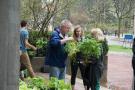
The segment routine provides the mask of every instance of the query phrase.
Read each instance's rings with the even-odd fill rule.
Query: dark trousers
[[[85,71],[85,67],[82,63],[76,62],[71,62],[71,85],[75,85],[76,76],[77,74],[78,68],[80,68],[80,70],[83,81],[84,87],[86,84],[86,80],[84,75]]]
[[[133,73],[134,74],[133,81],[133,90],[135,90],[135,60],[132,60]]]
[[[89,90],[90,87],[91,89],[92,90],[100,90],[100,81],[99,83],[101,75],[101,71],[99,67],[95,64],[88,64],[85,69],[85,76],[87,79],[87,90]]]

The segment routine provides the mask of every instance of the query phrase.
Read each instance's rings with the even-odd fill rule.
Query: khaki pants
[[[30,75],[30,77],[34,78],[33,77],[35,76],[35,74],[32,67],[29,57],[27,53],[28,52],[21,52],[20,50],[20,62],[25,65],[26,69],[27,68]]]

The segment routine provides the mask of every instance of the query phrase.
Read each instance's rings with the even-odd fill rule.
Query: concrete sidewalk
[[[82,79],[77,78],[76,81],[76,86],[75,84],[76,90],[86,90],[84,88]],[[66,75],[66,79],[69,83],[70,81],[70,75]],[[100,89],[101,90],[110,90],[106,88],[101,86]]]

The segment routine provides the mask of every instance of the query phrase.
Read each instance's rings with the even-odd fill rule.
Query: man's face
[[[61,25],[61,30],[63,34],[65,34],[69,32],[70,28],[70,26],[66,25],[62,26]]]

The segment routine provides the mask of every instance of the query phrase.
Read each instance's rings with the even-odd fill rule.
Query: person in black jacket
[[[75,59],[77,60],[71,60],[71,80],[72,90],[76,90],[75,89],[74,85],[75,87],[75,82],[78,69],[79,67],[83,81],[84,86],[86,89],[86,82],[84,74],[85,68],[84,64],[82,63],[84,63],[83,60],[81,52],[77,52],[79,53],[76,53],[76,58]],[[82,33],[83,35],[82,29],[80,25],[77,25],[74,30],[74,32],[73,36],[75,40],[75,41],[80,42],[83,40],[83,36]]]
[[[90,87],[91,89],[92,90],[100,90],[100,79],[103,72],[103,42],[105,39],[105,38],[102,31],[100,30],[102,29],[96,28],[95,28],[91,30],[91,36],[101,43],[100,47],[101,49],[101,53],[99,57],[99,58],[94,57],[90,57],[90,59],[86,66],[85,71],[85,76],[87,79],[87,90],[89,90]]]
[[[132,48],[133,55],[132,60],[133,73],[134,76],[133,77],[134,80],[133,81],[133,90],[135,90],[135,39],[134,37]]]

